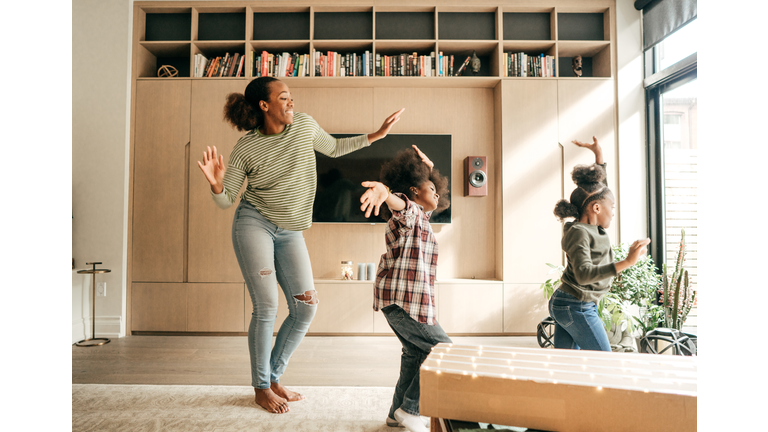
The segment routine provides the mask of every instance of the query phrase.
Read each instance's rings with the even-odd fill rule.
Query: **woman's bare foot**
[[[305,399],[305,397],[299,393],[288,390],[287,388],[278,383],[272,382],[271,385],[271,390],[277,395],[285,399],[289,402],[300,401]]]
[[[255,402],[267,411],[271,413],[285,413],[289,411],[289,407],[286,399],[277,395],[270,389],[259,389],[255,388]]]

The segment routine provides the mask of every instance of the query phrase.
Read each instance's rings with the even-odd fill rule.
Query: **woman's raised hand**
[[[364,217],[368,218],[373,210],[376,216],[378,216],[380,207],[387,199],[389,196],[389,192],[383,183],[371,181],[361,182],[361,186],[368,188],[365,193],[361,196],[360,201],[362,203],[361,210],[366,212]]]
[[[406,108],[402,108],[385,119],[385,120],[380,129],[376,132],[368,135],[369,144],[377,140],[384,138],[389,132],[394,124],[399,121],[400,115]]]
[[[223,159],[223,155],[218,155],[217,148],[208,146],[206,151],[203,152],[203,162],[197,161],[198,165],[208,181],[211,185],[212,191],[217,194],[221,193],[223,190],[223,180],[226,169]]]
[[[417,153],[421,159],[430,169],[430,170],[434,167],[434,163],[415,145],[411,145]]]

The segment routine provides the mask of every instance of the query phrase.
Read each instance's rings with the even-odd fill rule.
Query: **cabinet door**
[[[244,298],[242,294],[245,286],[241,283],[219,284],[189,283],[187,290],[188,303],[187,320],[187,331],[194,332],[244,332],[243,322]]]
[[[373,326],[374,312],[372,308],[373,300],[373,285],[367,283],[345,282],[325,283],[315,285],[319,301],[317,312],[309,328],[309,333],[373,333]]]
[[[558,141],[557,116],[557,82],[542,80],[502,81],[503,189],[503,275],[505,281],[519,283],[539,283],[547,279],[548,263],[560,264],[562,260],[560,247],[561,227],[552,212],[556,203],[561,196],[562,181],[561,150]]]
[[[158,331],[181,332],[187,331],[187,284],[179,283],[133,283],[131,294],[131,331]]]
[[[206,82],[194,81],[192,85],[191,122],[191,155],[190,159],[189,196],[188,282],[244,282],[232,245],[231,236],[232,220],[239,200],[232,206],[224,211],[214,204],[210,194],[210,186],[197,164],[206,148],[216,146],[219,153],[224,156],[224,164],[228,163],[230,154],[237,141],[244,133],[236,130],[223,120],[223,109],[227,94],[234,92],[243,93],[246,84],[241,80],[233,81],[212,80]],[[245,181],[238,194],[245,188]]]
[[[604,160],[607,164],[608,184],[612,191],[617,194],[617,181],[618,175],[616,153],[614,95],[614,82],[610,80],[559,80],[558,85],[559,127],[559,139],[563,146],[563,195],[567,200],[576,187],[570,175],[575,165],[594,163],[594,156],[592,152],[578,147],[570,142],[575,139],[591,142],[592,135],[596,137],[603,151]],[[617,241],[618,218],[615,218],[607,232],[613,241]],[[619,215],[619,202],[616,202],[616,215]]]
[[[132,280],[152,282],[183,282],[184,272],[185,205],[186,189],[185,178],[186,170],[185,157],[186,147],[189,142],[190,108],[190,81],[138,81],[136,90],[133,189],[132,250]]]
[[[437,287],[438,321],[446,333],[453,334],[492,333],[501,333],[503,328],[503,283],[439,283]]]

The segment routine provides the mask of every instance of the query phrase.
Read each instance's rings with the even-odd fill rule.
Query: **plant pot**
[[[540,347],[545,348],[552,348],[554,343],[554,334],[555,322],[553,318],[548,316],[541,321],[537,326],[537,340]]]
[[[696,355],[696,344],[691,337],[695,338],[695,335],[689,335],[675,329],[665,328],[657,328],[648,332],[640,341],[639,352],[656,354],[677,355]]]

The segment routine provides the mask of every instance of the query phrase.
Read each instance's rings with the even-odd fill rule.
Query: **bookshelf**
[[[273,2],[263,5],[229,2],[220,7],[208,2],[177,4],[173,2],[137,2],[137,79],[156,78],[159,66],[168,64],[179,70],[177,79],[194,78],[195,54],[201,54],[210,59],[227,54],[245,56],[245,70],[240,78],[253,78],[256,74],[250,63],[264,51],[273,54],[286,53],[311,56],[314,52],[362,55],[367,50],[372,57],[405,54],[454,56],[454,71],[458,70],[465,58],[475,52],[481,61],[480,71],[475,75],[468,66],[460,78],[472,78],[478,86],[485,86],[489,77],[519,79],[505,76],[505,53],[523,53],[527,56],[551,56],[555,64],[550,78],[572,78],[571,61],[576,54],[583,57],[583,78],[609,78],[613,76],[610,9],[600,5],[580,8],[557,6],[550,7],[530,6],[541,2],[524,2],[524,6],[391,6],[319,5],[301,6],[287,4],[281,7]],[[368,76],[378,81],[407,78],[400,76]],[[315,68],[310,68],[309,77],[278,77],[283,78],[317,78]],[[336,76],[321,76],[325,79],[341,78]],[[425,79],[444,77],[420,76]],[[444,86],[456,85],[449,80]]]
[[[585,155],[557,145],[578,137],[598,136],[607,159],[615,162],[616,132],[615,0],[498,0],[498,4],[477,5],[472,2],[407,0],[265,1],[255,2],[138,1],[134,3],[133,68],[129,202],[128,327],[133,332],[215,332],[244,334],[250,317],[251,303],[231,243],[231,223],[235,207],[223,211],[211,203],[208,186],[195,163],[206,146],[215,144],[226,160],[241,134],[222,121],[223,100],[229,92],[241,92],[254,75],[250,66],[241,77],[194,78],[195,56],[245,55],[328,52],[380,55],[453,55],[455,69],[474,51],[482,64],[477,76],[468,69],[459,77],[385,76],[315,76],[315,67],[307,77],[278,77],[289,85],[299,111],[311,114],[328,133],[357,133],[376,130],[387,115],[404,106],[407,114],[397,125],[398,133],[450,133],[454,140],[453,173],[462,172],[462,159],[468,155],[489,156],[489,196],[469,199],[453,193],[452,212],[463,222],[439,227],[440,261],[438,268],[438,321],[455,334],[532,334],[546,311],[538,286],[546,277],[546,262],[559,262],[561,228],[551,215],[553,203],[571,187],[568,172]],[[367,284],[346,284],[335,280],[339,258],[376,263],[384,250],[383,227],[315,225],[304,233],[326,319],[318,315],[310,334],[381,334],[389,331],[381,316],[370,311],[371,290]],[[505,53],[553,56],[554,77],[505,77]],[[179,77],[157,78],[157,68],[166,63],[179,69]],[[573,78],[571,58],[582,55],[585,74]],[[456,176],[450,190],[462,191],[461,176]],[[232,320],[233,311],[243,311],[242,319]],[[170,313],[155,304],[169,304]]]

